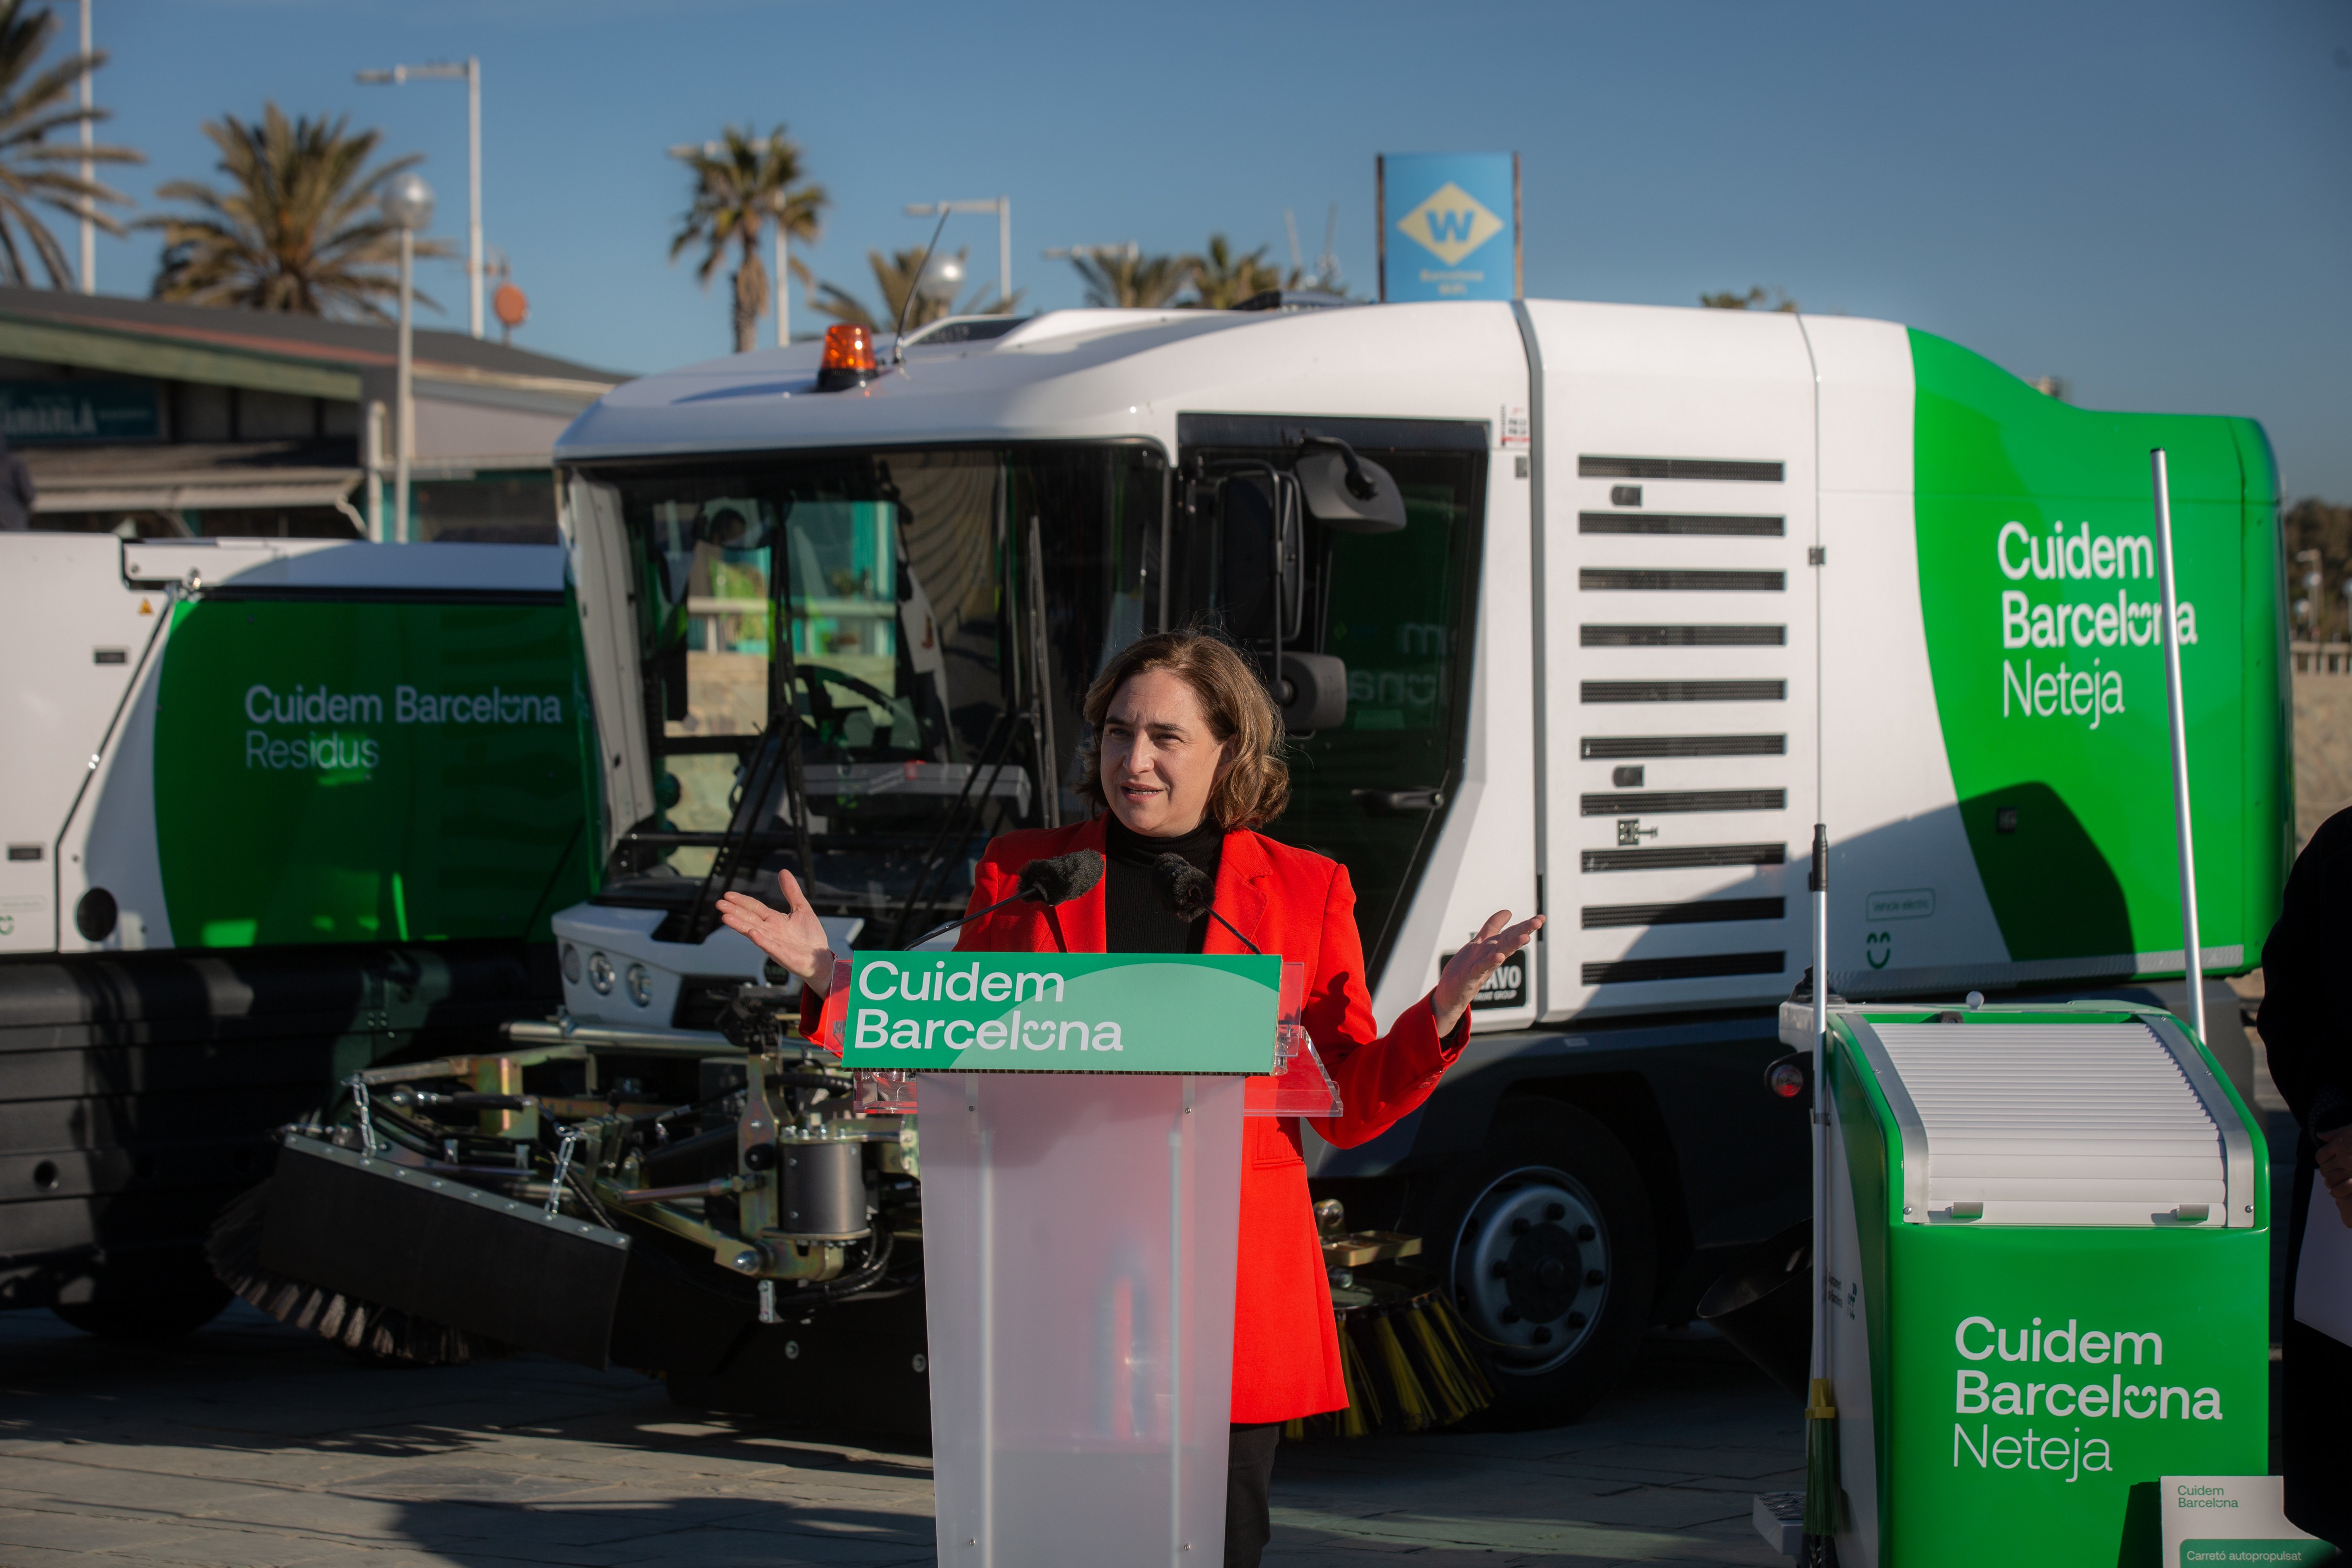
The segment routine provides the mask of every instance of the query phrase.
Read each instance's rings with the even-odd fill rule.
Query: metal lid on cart
[[[2255,1224],[2253,1143],[2235,1106],[2187,1035],[2167,1015],[2054,1020],[2046,1012],[2011,1022],[1996,1011],[1969,1014],[1965,1023],[1875,1020],[1857,1013],[1841,1016],[1885,1095],[1901,1137],[1903,1219],[1925,1225],[2243,1228]]]

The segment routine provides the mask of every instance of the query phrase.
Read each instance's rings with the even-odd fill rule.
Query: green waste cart
[[[2154,1485],[2162,1475],[2262,1475],[2268,1468],[2268,1162],[2256,1124],[2200,1042],[2170,1014],[2098,1003],[2056,1008],[1831,1006],[1828,1331],[1846,1527],[1836,1540],[1841,1568],[1925,1568],[1937,1564],[2073,1568],[2116,1563],[2126,1541],[2154,1529]],[[1811,1044],[1811,1009],[1783,1011],[1783,1035]]]

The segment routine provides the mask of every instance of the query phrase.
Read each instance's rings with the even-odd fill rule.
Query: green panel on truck
[[[548,942],[550,915],[593,891],[583,827],[582,748],[590,742],[571,611],[563,602],[484,604],[409,601],[318,604],[223,597],[182,605],[167,648],[159,693],[154,765],[158,851],[174,943],[182,948],[509,938]]]
[[[2181,612],[2184,679],[2203,945],[2239,948],[2249,968],[2274,917],[2292,847],[2281,757],[2285,739],[2276,592],[2260,584],[2277,582],[2276,477],[2259,426],[2231,418],[2094,412],[2063,405],[1956,344],[1914,330],[1916,519],[1923,612],[1936,697],[1965,830],[2012,962],[2116,957],[2117,973],[2181,973],[2181,962],[2150,962],[2182,946],[2149,452],[2167,449]]]

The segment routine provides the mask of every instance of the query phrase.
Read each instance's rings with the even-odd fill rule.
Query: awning
[[[37,479],[37,512],[143,511],[180,512],[233,509],[322,509],[349,510],[348,498],[362,478],[361,469],[302,470],[272,474],[250,472],[167,472],[109,478],[95,476]]]

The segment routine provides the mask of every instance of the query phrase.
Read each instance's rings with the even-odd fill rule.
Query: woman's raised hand
[[[747,895],[729,891],[716,904],[724,924],[750,939],[761,951],[822,994],[832,984],[834,956],[824,927],[790,871],[779,871],[779,883],[785,908],[782,913]]]
[[[1447,962],[1431,998],[1441,1039],[1452,1034],[1480,986],[1505,961],[1526,947],[1546,921],[1539,914],[1513,925],[1509,910],[1500,910],[1490,916],[1475,937]]]

